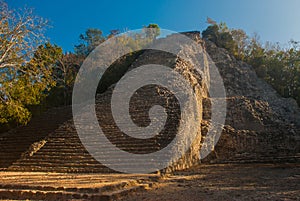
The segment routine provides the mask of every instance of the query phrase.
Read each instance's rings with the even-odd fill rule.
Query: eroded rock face
[[[223,78],[227,94],[227,111],[226,124],[221,138],[212,154],[204,161],[227,162],[232,161],[236,162],[255,161],[299,161],[300,143],[300,111],[296,101],[290,98],[284,98],[277,94],[275,90],[264,81],[258,78],[253,68],[244,62],[238,61],[232,56],[230,56],[226,50],[218,47],[210,41],[205,41],[205,47],[210,56],[218,68]]]

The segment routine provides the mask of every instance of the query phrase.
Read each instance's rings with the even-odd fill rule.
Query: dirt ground
[[[129,195],[121,200],[124,201],[154,201],[158,200],[163,201],[178,201],[219,200],[300,200],[300,164],[239,164],[235,165],[203,165],[196,167],[191,170],[183,172],[179,172],[175,175],[169,176],[157,183],[153,184],[152,188],[146,191]]]
[[[201,165],[187,171],[179,171],[172,175],[167,175],[161,178],[158,174],[148,175],[112,174],[83,174],[28,172],[0,172],[0,198],[18,199],[25,200],[45,200],[42,198],[34,198],[37,194],[37,190],[45,191],[47,200],[75,200],[63,197],[64,193],[75,195],[99,193],[111,195],[109,200],[134,201],[186,201],[211,200],[215,201],[240,200],[300,200],[300,163],[296,164],[285,164],[221,164]],[[13,188],[16,191],[30,191],[31,193],[24,197],[22,193],[15,192],[9,197],[5,197]],[[54,192],[59,191],[59,197],[50,194]],[[91,200],[85,198],[83,199],[79,198],[78,200]]]

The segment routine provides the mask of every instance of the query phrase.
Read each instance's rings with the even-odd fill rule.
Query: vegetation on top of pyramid
[[[296,41],[291,40],[288,47],[282,47],[277,43],[273,44],[269,42],[263,44],[261,43],[257,34],[251,37],[246,34],[242,29],[229,29],[225,23],[209,25],[202,33],[203,38],[207,39],[215,43],[219,47],[227,49],[230,53],[238,59],[244,61],[253,66],[258,76],[262,78],[270,84],[281,96],[294,98],[300,106],[300,43]]]

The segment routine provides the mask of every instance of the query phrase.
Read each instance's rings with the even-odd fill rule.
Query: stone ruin
[[[281,98],[267,83],[257,77],[252,67],[245,63],[237,60],[224,49],[218,47],[211,42],[200,39],[200,32],[187,32],[186,35],[192,38],[201,45],[215,63],[224,81],[226,91],[227,115],[222,134],[219,141],[208,157],[199,161],[199,151],[211,125],[211,99],[207,90],[207,86],[204,79],[192,70],[193,64],[183,61],[176,55],[166,54],[153,50],[148,50],[142,53],[130,66],[128,70],[133,69],[150,61],[154,61],[161,65],[166,65],[184,74],[192,85],[197,85],[196,97],[197,101],[197,107],[203,115],[200,119],[196,137],[190,149],[176,162],[172,161],[171,165],[166,171],[185,169],[199,163],[212,163],[271,162],[275,161],[284,162],[299,162],[300,150],[300,110],[294,99]],[[19,171],[72,172],[91,172],[110,173],[115,171],[98,162],[92,157],[82,144],[77,134],[72,117],[71,106],[50,109],[47,113],[33,119],[28,125],[0,134],[0,168],[4,170]],[[130,110],[133,121],[138,125],[146,127],[149,123],[148,111],[154,105],[159,104],[166,108],[168,116],[164,130],[157,136],[144,140],[131,138],[120,131],[115,123],[109,110],[111,97],[114,85],[105,92],[96,95],[96,111],[98,120],[108,139],[119,148],[134,154],[145,154],[157,151],[167,146],[174,138],[177,133],[180,122],[180,110],[175,97],[166,89],[156,86],[146,86],[140,89],[131,99]],[[108,150],[104,158],[118,157]],[[125,168],[132,162],[128,161],[117,164]],[[158,40],[167,40],[173,37],[172,35]],[[150,95],[154,99],[147,99],[145,95]]]

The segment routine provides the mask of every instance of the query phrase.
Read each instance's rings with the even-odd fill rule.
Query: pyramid
[[[208,136],[207,132],[213,126],[211,120],[211,104],[213,100],[207,90],[207,84],[201,75],[194,73],[192,63],[181,60],[178,55],[168,54],[153,50],[145,50],[130,66],[128,71],[136,68],[151,61],[156,64],[168,66],[176,70],[185,76],[191,85],[197,85],[196,101],[198,110],[204,115],[199,119],[199,128],[195,128],[195,136],[189,150],[176,161],[170,161],[170,166],[165,170],[170,171],[185,169],[199,163],[227,163],[256,162],[300,162],[300,110],[294,99],[280,97],[273,88],[256,76],[254,69],[250,65],[237,60],[224,49],[217,47],[214,43],[201,39],[199,32],[185,32],[184,34],[197,42],[208,54],[218,69],[223,80],[226,91],[227,113],[221,137],[207,158],[199,159],[199,151],[203,147],[203,143]],[[83,145],[77,132],[72,117],[71,106],[51,109],[44,114],[35,118],[26,126],[14,129],[8,132],[0,134],[0,168],[4,170],[19,171],[74,172],[91,172],[110,173],[116,171],[96,160]],[[147,139],[133,139],[120,130],[114,121],[112,115],[110,102],[115,85],[111,85],[104,93],[96,94],[96,103],[95,108],[99,124],[109,141],[123,151],[135,154],[149,154],[165,148],[175,137],[182,121],[178,103],[168,89],[156,86],[146,86],[140,89],[131,100],[130,109],[135,124],[146,127],[150,123],[148,111],[154,105],[159,104],[166,108],[168,116],[165,127],[158,136]],[[118,154],[107,149],[102,158],[108,161],[113,158],[118,159]],[[121,160],[116,166],[130,168],[133,163],[137,163],[139,161]],[[174,40],[175,35],[171,35],[164,38],[157,39],[159,41]],[[182,47],[181,51],[194,52],[188,47]],[[190,135],[188,130],[183,135]],[[148,96],[156,98],[149,100]],[[145,166],[153,164],[142,164]]]

